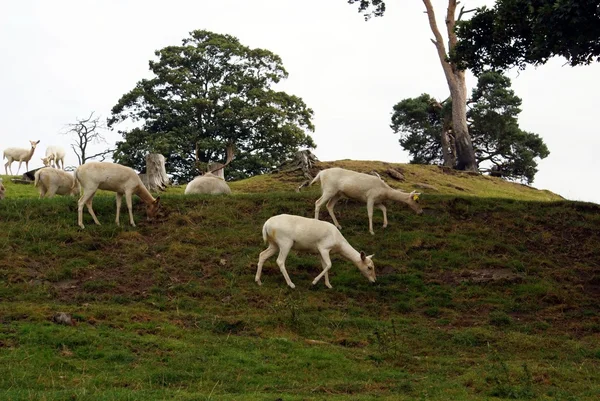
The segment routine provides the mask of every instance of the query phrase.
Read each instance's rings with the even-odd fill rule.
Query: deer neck
[[[391,188],[388,191],[388,193],[387,197],[392,200],[406,202],[408,201],[410,194]]]
[[[156,201],[155,200],[155,199],[142,183],[140,182],[135,192],[135,194],[139,196],[145,204],[150,204]]]
[[[342,243],[338,248],[339,253],[348,260],[356,264],[360,262],[361,258],[359,252],[354,249],[345,239]]]

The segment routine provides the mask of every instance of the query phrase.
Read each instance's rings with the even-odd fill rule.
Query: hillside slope
[[[382,230],[379,210],[374,214],[375,236],[368,234],[365,206],[354,202],[340,202],[336,209],[346,239],[358,249],[374,255],[378,281],[370,285],[352,264],[336,255],[330,275],[333,289],[309,284],[321,269],[317,256],[293,252],[286,263],[296,290],[287,288],[273,257],[264,267],[262,288],[253,283],[257,258],[262,249],[261,226],[268,217],[283,212],[311,217],[319,187],[294,192],[302,176],[282,173],[232,183],[234,196],[182,196],[176,192],[160,196],[165,204],[158,221],[146,222],[141,203],[135,202],[137,228],[114,225],[114,196],[97,196],[93,205],[103,226],[92,226],[90,216],[85,214],[86,230],[77,228],[75,198],[36,199],[34,195],[0,201],[0,399],[91,400],[233,400],[393,400],[432,399],[475,400],[485,398],[595,400],[600,392],[600,260],[600,205],[563,201],[538,201],[474,196],[479,186],[468,181],[488,178],[452,175],[461,195],[427,192],[422,201],[426,214],[418,217],[404,205],[388,204],[389,227]],[[419,181],[447,190],[453,188],[427,174],[400,186],[407,190]],[[52,320],[57,311],[71,314],[74,325],[58,325]],[[511,183],[524,195],[541,192]],[[422,171],[401,165],[407,178]]]

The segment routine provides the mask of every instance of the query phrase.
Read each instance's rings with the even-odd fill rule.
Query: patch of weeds
[[[213,323],[212,331],[217,334],[238,334],[246,330],[247,326],[246,322],[242,320],[218,320]]]
[[[454,306],[453,304],[452,295],[447,291],[435,286],[431,288],[429,299],[425,303],[426,306],[435,307],[441,307],[450,308]]]
[[[57,269],[51,269],[46,275],[46,279],[51,282],[56,282],[64,280],[72,279],[74,275],[73,274],[73,268],[66,266],[64,266]]]
[[[112,302],[123,305],[128,304],[132,302],[132,300],[129,296],[121,295],[115,295],[111,297]]]
[[[279,320],[285,323],[297,332],[302,332],[305,325],[301,316],[302,314],[302,302],[296,292],[294,292],[289,295],[283,296],[283,298],[280,296],[271,306],[275,314],[279,316]]]
[[[463,346],[472,347],[488,345],[494,341],[493,337],[490,332],[482,328],[470,328],[457,332],[452,335],[452,340],[455,344]]]
[[[501,311],[493,311],[489,313],[488,320],[490,324],[498,327],[511,325],[512,321],[511,317],[505,313]]]
[[[489,395],[496,397],[508,399],[534,399],[536,395],[533,389],[533,382],[531,373],[526,362],[521,365],[522,373],[515,372],[511,374],[509,367],[503,359],[496,353],[490,357],[491,363],[488,368],[489,370],[485,380],[492,385]]]
[[[386,361],[392,361],[397,364],[407,360],[406,351],[402,346],[403,342],[403,338],[400,333],[394,320],[391,320],[390,324],[382,324],[377,326],[370,337],[370,342],[376,345],[378,354],[374,355],[371,355],[371,359],[377,362]]]
[[[424,314],[429,317],[436,318],[440,317],[442,313],[440,309],[436,306],[432,306],[434,307],[430,307],[424,310]]]
[[[84,290],[94,292],[105,292],[115,288],[117,284],[113,281],[109,281],[100,279],[101,280],[93,280],[85,282],[83,285]]]
[[[548,322],[544,321],[537,321],[532,324],[533,329],[539,331],[547,331],[551,326]]]
[[[399,301],[401,302],[396,302],[393,306],[394,310],[400,313],[409,313],[413,311],[414,311],[414,306],[413,302],[409,301]]]

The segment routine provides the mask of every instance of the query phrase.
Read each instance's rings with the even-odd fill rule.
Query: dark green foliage
[[[369,19],[373,16],[383,16],[385,12],[386,8],[385,2],[382,0],[348,0],[348,3],[351,4],[358,3],[359,7],[358,9],[359,13],[363,13],[365,16],[365,20]]]
[[[471,68],[477,75],[487,68],[496,69],[504,69],[515,67],[522,69],[528,64],[537,65],[543,64],[551,58],[557,56],[565,57],[571,66],[587,64],[600,60],[600,1],[596,0],[498,0],[493,8],[481,7],[470,20],[460,22],[457,26],[457,33],[460,39],[453,58],[466,68]]]
[[[487,72],[481,75],[469,101],[470,108],[467,113],[470,132],[478,165],[484,169],[489,169],[493,174],[511,179],[520,180],[532,183],[537,170],[537,159],[543,159],[549,155],[549,151],[539,135],[521,130],[518,124],[517,117],[520,112],[521,99],[515,95],[509,78],[498,73]],[[400,145],[412,155],[411,163],[438,164],[443,162],[441,139],[442,129],[447,122],[451,111],[451,102],[445,102],[442,107],[435,107],[436,102],[430,95],[424,94],[417,98],[404,99],[394,106],[391,128],[400,135]]]
[[[120,131],[125,140],[118,142],[114,158],[118,162],[140,170],[145,169],[145,156],[149,151],[165,155],[167,172],[172,174],[177,181],[187,182],[206,168],[206,163],[223,161],[227,144],[235,144],[235,160],[226,171],[228,178],[236,179],[266,172],[279,165],[301,147],[315,147],[313,140],[305,131],[314,129],[311,121],[313,113],[299,97],[273,90],[272,86],[288,76],[279,57],[267,50],[245,47],[236,37],[199,30],[190,33],[190,37],[183,40],[181,46],[170,46],[154,52],[158,58],[149,62],[154,78],[140,80],[134,89],[123,96],[113,108],[109,126],[114,128],[117,123],[125,121],[137,123],[138,127]]]
[[[446,102],[443,109],[435,107],[435,99],[427,94],[423,94],[417,98],[410,98],[402,100],[393,107],[393,111],[391,127],[394,133],[400,133],[399,143],[404,149],[408,150],[412,158],[410,162],[418,164],[443,164],[443,159],[441,143],[441,135],[445,117],[451,115],[451,102]]]

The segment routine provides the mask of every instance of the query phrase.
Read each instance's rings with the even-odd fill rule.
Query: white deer
[[[231,194],[231,189],[224,179],[214,174],[213,173],[224,168],[225,167],[230,164],[233,159],[234,153],[233,145],[229,145],[226,150],[226,160],[225,164],[220,164],[203,175],[195,177],[192,181],[187,184],[185,189],[184,194],[209,194],[213,195],[222,194]]]
[[[41,141],[31,141],[30,139],[31,149],[21,148],[8,148],[4,150],[3,158],[7,159],[7,163],[5,165],[5,172],[8,176],[8,172],[10,169],[10,175],[13,175],[11,166],[13,161],[18,161],[19,163],[17,174],[19,173],[22,162],[26,162],[26,170],[28,170],[28,162],[32,157],[37,145]]]
[[[376,207],[382,210],[384,219],[383,228],[388,226],[386,208],[383,202],[387,200],[393,200],[405,203],[418,214],[422,214],[423,210],[418,203],[420,194],[415,191],[408,193],[394,189],[384,182],[380,177],[335,167],[320,171],[310,184],[321,181],[322,195],[315,203],[315,219],[319,220],[319,212],[322,205],[326,204],[327,209],[334,223],[338,229],[342,228],[334,214],[335,204],[343,197],[366,202],[369,222],[369,233],[374,234],[372,221],[373,215],[373,208]]]
[[[45,167],[37,170],[35,173],[34,187],[38,188],[39,193],[41,198],[47,197],[50,198],[56,194],[61,195],[79,195],[79,186],[73,174],[54,168]]]
[[[372,259],[374,255],[366,256],[364,252],[358,252],[351,246],[336,227],[331,223],[293,215],[281,214],[270,218],[264,223],[262,231],[263,240],[268,244],[268,248],[260,253],[255,280],[258,285],[262,285],[261,276],[264,262],[279,250],[277,263],[287,283],[291,288],[295,288],[285,268],[285,261],[291,249],[304,250],[319,253],[323,270],[312,282],[314,286],[324,275],[326,287],[331,288],[328,273],[331,267],[330,252],[336,252],[354,263],[365,277],[371,282],[376,282],[375,268]]]
[[[83,206],[86,205],[95,223],[100,225],[92,207],[92,201],[95,194],[98,189],[116,192],[116,216],[115,223],[119,225],[119,218],[122,196],[125,195],[131,225],[135,227],[132,210],[132,195],[137,194],[146,205],[146,210],[149,221],[155,217],[158,212],[160,204],[160,197],[154,198],[146,188],[137,174],[133,169],[119,164],[103,162],[91,162],[82,165],[77,168],[75,172],[75,176],[81,187],[82,195],[78,202],[78,223],[81,228],[84,228],[83,219]]]
[[[64,170],[64,160],[66,153],[63,147],[55,146],[48,146],[46,150],[46,157],[42,158],[42,162],[46,167],[50,166],[55,168],[59,168]]]

